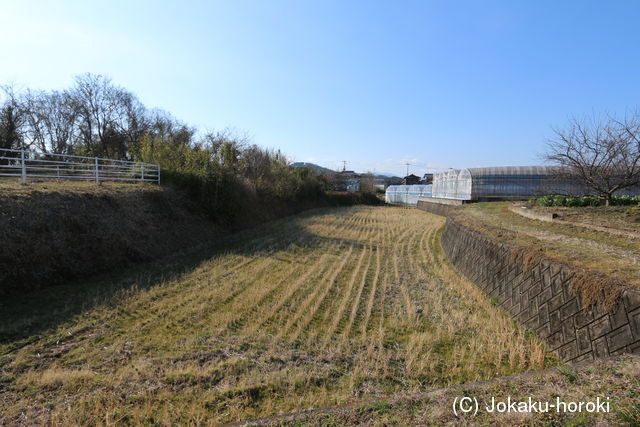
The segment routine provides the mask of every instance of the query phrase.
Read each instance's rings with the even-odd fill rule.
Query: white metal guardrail
[[[21,178],[22,183],[26,184],[28,178],[34,178],[94,181],[98,183],[106,181],[150,182],[160,184],[160,166],[155,164],[91,157],[45,153],[26,150],[0,149],[0,176]]]

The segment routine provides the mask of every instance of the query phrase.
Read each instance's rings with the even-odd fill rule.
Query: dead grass
[[[570,282],[570,286],[577,294],[581,295],[583,303],[586,307],[591,308],[598,306],[603,310],[611,310],[620,299],[625,289],[629,288],[628,284],[618,279],[599,274],[582,270],[577,272],[572,278]]]
[[[43,333],[24,339],[20,345],[10,342],[0,345],[0,414],[4,423],[99,424],[212,424],[373,398],[507,375],[556,363],[542,344],[486,299],[480,290],[451,269],[439,246],[439,232],[445,220],[413,209],[358,207],[314,211],[230,236],[227,251],[208,260],[183,275],[153,287],[134,288],[87,310]]]
[[[569,221],[545,222],[526,218],[509,211],[507,202],[468,204],[460,213],[460,220],[473,227],[495,238],[526,249],[526,254],[532,264],[542,258],[549,258],[609,277],[608,281],[596,274],[594,280],[586,280],[587,273],[577,285],[583,289],[589,288],[583,283],[592,282],[594,289],[586,293],[604,290],[608,296],[612,293],[619,293],[620,287],[631,286],[640,287],[640,240],[628,236],[573,224]],[[611,216],[601,208],[575,208],[590,211],[591,221],[598,221],[613,226],[619,223],[623,209],[634,210],[634,206],[611,208]],[[585,220],[582,213],[579,220]]]
[[[102,194],[115,191],[119,192],[126,191],[139,191],[140,188],[160,190],[161,188],[154,184],[144,183],[133,183],[103,182],[99,185],[89,181],[82,181],[62,180],[58,181],[54,180],[31,180],[25,185],[21,184],[19,179],[0,177],[0,195],[13,197],[29,195],[35,192],[63,192],[74,193],[78,192],[89,193]]]
[[[53,367],[43,370],[32,370],[19,377],[17,384],[20,387],[35,387],[47,389],[68,388],[80,385],[82,383],[87,383],[96,377],[95,372],[87,369],[66,369],[58,367]]]
[[[573,426],[600,425],[604,426],[615,425],[634,426],[640,424],[640,398],[637,391],[640,386],[640,358],[636,356],[625,356],[614,359],[608,359],[525,374],[472,384],[467,384],[410,395],[399,395],[350,407],[337,407],[320,409],[309,413],[295,413],[269,419],[256,420],[248,424],[253,426],[308,425],[453,425],[457,426],[482,425],[520,426],[525,425],[546,426],[569,425]],[[557,397],[563,402],[596,402],[597,397],[604,402],[609,401],[609,412],[590,413],[585,410],[576,412],[550,410],[544,413],[489,413],[486,408],[494,397],[498,402],[506,402],[509,396],[513,401],[525,401],[530,397],[535,402],[555,404]],[[477,415],[459,413],[457,417],[452,410],[453,400],[464,396],[477,399],[480,409]]]
[[[603,206],[591,207],[543,207],[535,206],[533,209],[540,212],[553,212],[559,215],[558,221],[579,225],[587,225],[625,232],[628,232],[628,237],[636,237],[640,230],[640,206],[611,206],[607,207]]]
[[[187,199],[173,190],[149,184],[119,184],[105,183],[99,186],[89,182],[52,182],[32,183],[24,186],[12,180],[0,180],[0,297],[16,295],[51,286],[137,262],[148,261],[223,234],[223,230],[212,223]]]

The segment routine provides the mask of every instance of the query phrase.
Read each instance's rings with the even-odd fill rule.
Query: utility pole
[[[409,174],[409,166],[411,166],[411,164],[409,163],[405,163],[406,167],[407,165],[407,169],[406,176],[410,175]]]
[[[342,172],[345,172],[346,170],[346,164],[349,163],[345,160],[341,161],[343,163],[343,167]]]

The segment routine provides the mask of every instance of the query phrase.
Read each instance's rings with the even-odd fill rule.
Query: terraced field
[[[54,424],[149,423],[218,423],[272,415],[293,410],[332,405],[511,374],[554,364],[542,344],[519,327],[449,266],[439,248],[439,233],[444,219],[420,211],[387,207],[353,207],[309,212],[234,235],[210,248],[199,249],[206,260],[180,276],[148,287],[140,284],[85,309],[48,329],[28,336],[2,341],[0,354],[0,424],[50,422]],[[29,319],[0,326],[3,336],[10,336]]]
[[[541,251],[545,256],[614,277],[640,288],[640,235],[637,231],[639,227],[635,220],[639,210],[637,206],[562,208],[551,207],[547,208],[535,207],[535,211],[549,213],[561,213],[561,218],[553,222],[534,220],[515,214],[509,210],[510,202],[489,202],[466,205],[462,212],[464,221],[472,221],[471,225],[500,240],[504,240]]]

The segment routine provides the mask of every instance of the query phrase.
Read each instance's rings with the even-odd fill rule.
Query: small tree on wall
[[[609,206],[615,192],[640,184],[640,117],[637,112],[621,120],[610,116],[604,118],[594,117],[581,120],[573,118],[565,129],[554,129],[555,137],[549,141],[545,159],[561,167],[559,173],[563,179],[568,179],[582,184],[605,201],[605,205]]]

